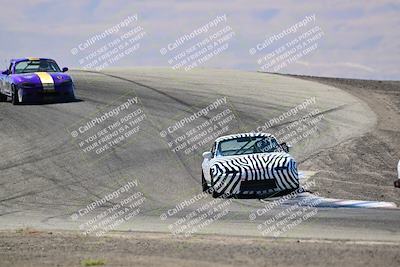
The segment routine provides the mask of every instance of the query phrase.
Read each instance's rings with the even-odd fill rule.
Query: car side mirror
[[[10,75],[11,74],[9,69],[6,70],[1,73],[4,75]]]
[[[65,66],[62,70],[62,72],[67,72],[69,69],[66,67]]]
[[[289,153],[290,149],[291,146],[289,145],[285,142],[280,144],[283,150],[287,153]]]
[[[210,160],[212,157],[212,153],[210,151],[206,151],[208,152],[205,152],[202,154],[204,159],[206,159]]]

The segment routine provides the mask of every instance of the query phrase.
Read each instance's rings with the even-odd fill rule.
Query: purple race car
[[[64,67],[62,71],[54,60],[45,58],[23,58],[21,59],[11,59],[9,68],[0,74],[0,102],[7,101],[7,97],[11,98],[12,104],[16,105],[17,104],[27,102],[36,101],[49,98],[57,98],[58,100],[69,101],[75,99],[73,82],[70,76],[64,73],[69,69]]]

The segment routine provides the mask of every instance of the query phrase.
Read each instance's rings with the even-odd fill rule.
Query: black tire
[[[7,100],[7,96],[0,93],[0,102],[6,102]]]
[[[11,101],[13,105],[17,105],[20,104],[18,96],[18,92],[14,85],[12,85],[12,94]]]
[[[201,179],[202,187],[202,191],[204,192],[208,192],[208,191],[210,187],[208,186],[204,176],[204,174],[202,171],[202,181]]]
[[[69,101],[70,102],[75,102],[76,100],[75,94],[72,94],[72,96],[70,96]]]

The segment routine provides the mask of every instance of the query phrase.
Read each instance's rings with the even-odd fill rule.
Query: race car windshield
[[[275,138],[269,137],[241,137],[239,138],[222,141],[219,144],[217,152],[217,155],[222,156],[242,155],[247,154],[264,153],[279,152],[283,151],[281,147],[278,143]]]
[[[15,69],[15,73],[18,74],[24,73],[45,72],[62,72],[57,64],[57,63],[51,60],[30,60],[26,61],[23,61],[16,64]]]

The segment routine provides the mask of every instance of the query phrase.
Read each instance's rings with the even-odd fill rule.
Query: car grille
[[[45,83],[43,84],[42,84],[44,92],[45,91],[54,91],[54,84],[49,84],[51,83],[47,84]]]
[[[258,180],[242,181],[240,186],[240,190],[243,191],[259,191],[269,189],[274,189],[277,187],[276,184],[276,180],[274,179],[266,179],[264,180]]]

